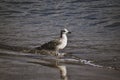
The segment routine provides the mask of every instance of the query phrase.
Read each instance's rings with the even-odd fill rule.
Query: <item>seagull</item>
[[[66,47],[68,39],[67,36],[68,33],[72,33],[70,32],[65,28],[62,30],[61,30],[60,34],[60,38],[58,39],[53,40],[48,42],[44,44],[39,47],[35,48],[38,50],[45,50],[56,51],[55,55],[58,55],[56,56],[60,55],[59,50],[64,49]]]

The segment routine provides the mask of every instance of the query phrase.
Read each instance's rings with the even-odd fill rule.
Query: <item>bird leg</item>
[[[59,50],[56,51],[56,55],[58,58],[61,54],[60,55]]]
[[[59,57],[60,55],[59,50],[56,50],[56,55],[55,53],[56,57],[56,65],[59,65]]]

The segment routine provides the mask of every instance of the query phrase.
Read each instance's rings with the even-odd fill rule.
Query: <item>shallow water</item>
[[[59,31],[65,27],[71,31],[73,33],[70,35],[68,35],[68,46],[62,51],[65,52],[70,53],[83,59],[85,59],[93,61],[100,65],[110,67],[112,67],[117,70],[120,70],[120,17],[120,1],[118,0],[64,0],[33,0],[1,0],[0,3],[0,49],[12,49],[11,46],[16,46],[14,50],[20,48],[20,49],[25,48],[33,48],[55,38],[59,37]]]

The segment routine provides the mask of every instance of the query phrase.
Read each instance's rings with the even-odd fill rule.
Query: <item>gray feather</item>
[[[42,47],[38,47],[35,49],[42,50],[40,49],[51,50],[56,50],[58,45],[61,43],[59,40],[55,40],[51,41],[42,45],[40,46]]]

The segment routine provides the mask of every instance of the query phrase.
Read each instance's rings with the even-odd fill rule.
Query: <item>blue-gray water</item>
[[[77,56],[83,59],[91,60],[101,65],[112,67],[116,68],[114,69],[120,70],[120,0],[0,0],[0,45],[4,45],[15,46],[20,47],[33,48],[53,39],[59,37],[59,33],[61,29],[66,28],[72,32],[72,34],[68,36],[68,46],[62,51],[65,52],[72,53],[72,54]]]

